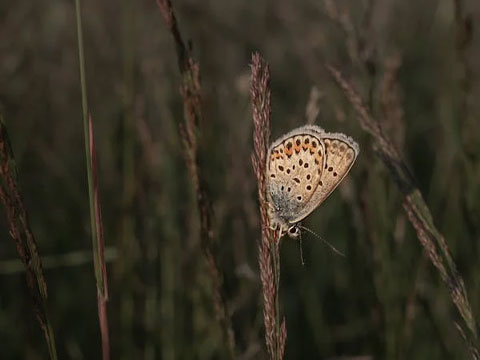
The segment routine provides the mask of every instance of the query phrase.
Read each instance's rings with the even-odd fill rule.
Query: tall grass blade
[[[85,65],[80,0],[76,0],[76,9],[77,33],[79,57],[80,77],[82,100],[82,106],[86,159],[87,176],[89,196],[90,214],[92,245],[94,267],[97,291],[98,311],[102,341],[102,354],[104,360],[110,359],[110,352],[107,313],[106,303],[108,299],[108,294],[106,268],[104,256],[104,248],[103,231],[99,198],[97,169],[96,167],[95,146],[93,136],[93,128],[91,116],[89,116],[87,91],[85,73]]]

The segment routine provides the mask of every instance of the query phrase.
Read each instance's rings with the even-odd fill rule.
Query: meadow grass
[[[0,109],[6,123],[1,128],[1,233],[14,239],[0,245],[0,343],[3,359],[74,358],[157,359],[415,359],[478,359],[477,317],[480,310],[480,128],[478,120],[479,29],[477,25],[480,2],[471,0],[409,2],[399,1],[321,1],[193,2],[189,0],[136,2],[54,1],[46,3],[6,1],[0,2]],[[296,243],[270,232],[265,209],[264,157],[271,138],[307,123],[347,134],[360,144],[361,152],[349,174],[335,192],[305,220],[306,225],[347,255],[341,259],[308,234],[303,237],[304,266]],[[89,250],[93,266],[84,257]]]

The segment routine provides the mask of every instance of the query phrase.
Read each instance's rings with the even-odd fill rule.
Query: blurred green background
[[[372,140],[361,130],[353,110],[322,65],[326,62],[336,65],[353,82],[406,159],[465,280],[474,315],[480,315],[480,112],[478,79],[480,66],[480,3],[475,0],[404,0],[208,1],[177,0],[173,3],[185,40],[190,40],[201,67],[204,109],[200,148],[201,164],[215,210],[215,238],[228,304],[231,309],[238,359],[265,359],[261,288],[258,271],[257,244],[260,234],[255,178],[251,169],[252,126],[249,90],[251,52],[257,49],[270,64],[272,76],[272,134],[274,138],[310,120],[329,131],[348,133],[360,143],[361,153],[346,180],[304,224],[345,253],[345,259],[336,255],[318,239],[304,235],[305,267],[301,262],[298,243],[284,238],[281,251],[281,301],[287,324],[286,359],[466,359],[469,355],[453,322],[459,318],[446,289],[425,255],[404,213],[400,193],[370,146]],[[84,1],[82,5],[89,105],[94,119],[110,287],[109,320],[113,359],[222,359],[222,342],[211,300],[211,285],[199,242],[196,206],[180,146],[176,124],[183,119],[180,79],[172,40],[154,1]],[[0,1],[0,110],[6,121],[17,162],[24,199],[44,263],[49,292],[48,301],[60,359],[99,359],[101,353],[91,248],[74,2],[61,0],[39,1]],[[49,355],[35,316],[2,208],[0,223],[0,343],[1,359],[46,359]],[[461,5],[462,22],[454,12]]]

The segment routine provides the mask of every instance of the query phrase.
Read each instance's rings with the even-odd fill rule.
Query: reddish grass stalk
[[[89,150],[91,171],[93,182],[94,198],[95,226],[96,230],[98,262],[101,269],[101,286],[97,286],[97,299],[98,311],[102,343],[102,354],[104,360],[110,359],[109,333],[107,313],[108,289],[107,275],[104,251],[105,246],[103,232],[103,226],[99,194],[98,177],[96,154],[96,150],[94,138],[92,119],[91,115],[89,115]]]
[[[438,230],[435,225],[430,211],[414,181],[413,177],[391,141],[383,132],[379,123],[371,116],[371,112],[364,104],[361,98],[352,86],[335,67],[328,65],[325,66],[343,91],[357,113],[361,127],[374,137],[374,149],[387,167],[400,190],[404,196],[403,206],[411,224],[415,228],[418,239],[431,262],[437,270],[448,289],[453,303],[457,309],[463,321],[463,326],[455,324],[465,341],[470,352],[472,359],[479,360],[480,356],[477,334],[477,327],[468,298],[463,279],[459,273],[443,236]]]
[[[15,242],[18,254],[25,268],[27,284],[33,303],[34,310],[38,321],[45,337],[49,351],[50,359],[55,360],[57,359],[55,340],[54,334],[48,316],[46,303],[48,295],[47,292],[47,285],[43,273],[41,259],[37,247],[36,241],[30,228],[26,212],[20,192],[16,166],[7,131],[2,119],[0,116],[0,198],[6,210],[7,216],[7,220],[10,230],[10,236]]]
[[[88,109],[88,102],[85,69],[82,22],[80,0],[75,1],[79,58],[80,81],[82,100],[82,114],[84,133],[87,178],[88,186],[92,245],[93,260],[97,291],[97,300],[98,312],[102,342],[102,352],[103,360],[110,360],[110,351],[106,302],[108,298],[107,276],[104,255],[104,250],[103,227],[101,217],[97,169],[96,164],[95,145],[94,141],[92,119]]]
[[[261,220],[261,240],[258,245],[260,274],[263,290],[264,308],[263,312],[264,318],[266,345],[270,358],[276,360],[283,359],[287,334],[285,318],[280,322],[279,295],[280,271],[280,256],[279,252],[280,238],[279,233],[271,230],[269,226],[268,207],[266,196],[266,184],[265,180],[266,168],[266,154],[268,147],[270,135],[270,123],[271,111],[270,72],[268,66],[258,53],[254,53],[252,57],[251,72],[251,95],[254,129],[253,137],[254,143],[254,151],[252,155],[252,163],[258,184],[258,192]]]
[[[185,119],[184,123],[179,123],[179,131],[182,142],[186,165],[191,177],[196,195],[200,221],[200,237],[202,250],[206,259],[209,273],[213,286],[213,300],[216,316],[221,326],[223,338],[226,350],[230,359],[235,358],[235,349],[234,334],[230,316],[222,289],[222,276],[214,252],[212,218],[213,220],[213,212],[204,181],[200,171],[197,147],[197,135],[202,119],[201,89],[199,65],[190,54],[182,39],[170,0],[157,0],[157,4],[168,29],[172,35],[176,48],[177,59],[180,72],[182,77],[181,92],[183,98]]]

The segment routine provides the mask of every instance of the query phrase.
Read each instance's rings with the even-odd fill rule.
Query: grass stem
[[[41,328],[43,331],[48,348],[49,354],[51,360],[56,360],[57,358],[55,339],[47,309],[47,300],[48,296],[47,287],[42,268],[42,263],[34,236],[29,223],[26,210],[23,203],[18,180],[17,170],[13,153],[6,128],[0,115],[0,198],[6,210],[7,216],[7,220],[10,230],[10,236],[15,242],[18,254],[26,271],[26,276],[27,284],[33,303],[34,311]]]
[[[99,198],[98,179],[96,163],[96,152],[93,131],[93,124],[92,119],[89,115],[87,91],[85,71],[85,63],[81,11],[80,0],[75,0],[76,10],[77,32],[80,76],[82,103],[82,114],[84,131],[86,163],[89,199],[92,247],[95,276],[96,280],[98,308],[98,312],[102,342],[102,352],[103,360],[110,360],[109,330],[108,332],[107,308],[108,294],[107,277],[104,253],[103,229],[102,225],[100,203]]]

